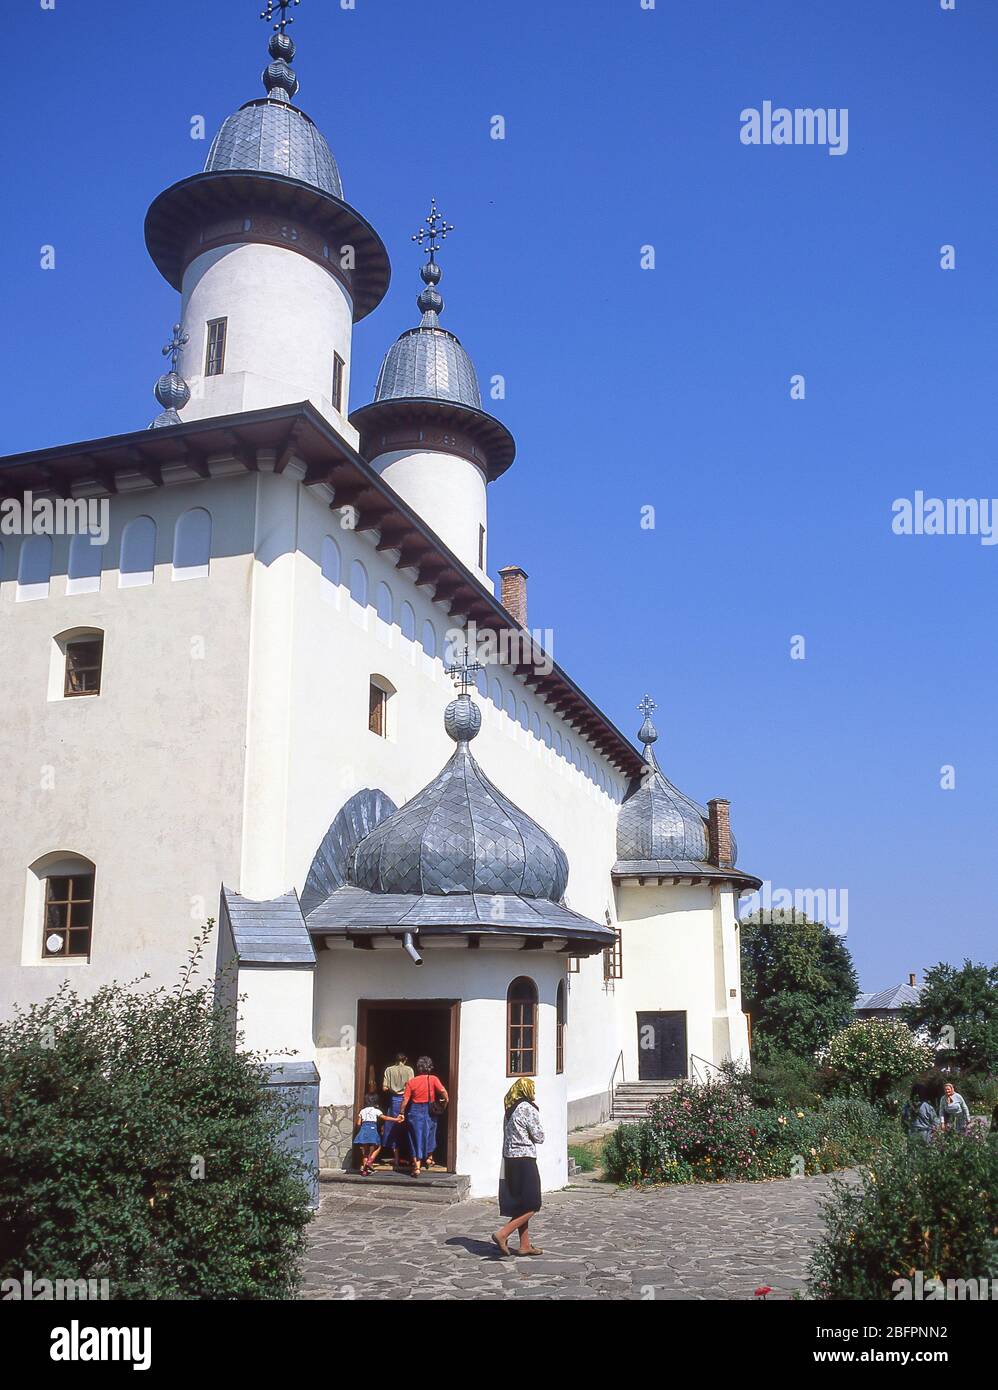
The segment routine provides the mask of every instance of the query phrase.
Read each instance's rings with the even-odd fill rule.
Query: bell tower
[[[352,445],[358,436],[348,422],[352,326],[381,303],[391,275],[387,253],[375,230],[344,199],[339,169],[323,134],[295,103],[299,87],[288,10],[301,0],[269,0],[262,17],[269,22],[279,12],[269,43],[270,61],[262,76],[266,95],[248,102],[225,120],[210,148],[204,171],[173,185],[153,201],[145,221],[146,244],[157,268],[182,297],[179,374],[190,386],[191,399],[184,409],[185,421],[309,400]]]

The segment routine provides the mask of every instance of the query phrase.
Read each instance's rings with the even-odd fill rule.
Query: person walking
[[[944,1093],[940,1100],[939,1111],[946,1132],[961,1134],[965,1133],[969,1124],[970,1116],[969,1108],[965,1100],[951,1082],[946,1082],[944,1089]]]
[[[388,1115],[396,1118],[401,1111],[406,1085],[412,1080],[414,1073],[404,1052],[397,1052],[393,1064],[385,1069],[382,1088],[387,1098]],[[384,1155],[391,1159],[394,1170],[399,1172],[401,1162],[408,1160],[409,1152],[405,1124],[385,1126],[382,1148]]]
[[[928,1098],[927,1088],[921,1083],[917,1083],[912,1086],[910,1103],[906,1108],[909,1118],[909,1132],[911,1137],[928,1144],[940,1123],[938,1114]]]
[[[491,1240],[505,1257],[512,1254],[508,1241],[515,1232],[519,1234],[518,1254],[522,1256],[542,1255],[544,1251],[531,1243],[529,1221],[542,1206],[540,1180],[536,1157],[536,1145],[545,1142],[533,1080],[522,1078],[515,1082],[504,1098],[503,1154],[503,1172],[499,1195],[500,1214],[508,1218],[507,1223],[491,1235]]]
[[[449,1096],[439,1078],[433,1074],[433,1060],[427,1056],[421,1056],[417,1061],[415,1077],[408,1081],[404,1090],[401,1111],[405,1118],[412,1158],[411,1176],[418,1177],[421,1169],[429,1154],[428,1144],[430,1136],[430,1105],[440,1100],[447,1104]]]

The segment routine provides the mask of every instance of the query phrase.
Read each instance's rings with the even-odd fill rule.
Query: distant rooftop
[[[875,992],[859,992],[854,1003],[854,1012],[899,1010],[905,1005],[918,1003],[923,986],[917,984],[903,983]]]

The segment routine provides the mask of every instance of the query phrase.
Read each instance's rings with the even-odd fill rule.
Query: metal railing
[[[614,1092],[618,1067],[620,1068],[622,1084],[626,1081],[624,1070],[624,1065],[623,1052],[621,1050],[615,1063],[611,1076],[609,1086],[610,1108],[610,1118],[614,1119]]]
[[[723,1069],[710,1061],[701,1057],[696,1054],[690,1053],[690,1078],[695,1081],[705,1081],[709,1079],[708,1074],[701,1075],[696,1064],[701,1063],[706,1067],[710,1067],[720,1075],[724,1075]]]

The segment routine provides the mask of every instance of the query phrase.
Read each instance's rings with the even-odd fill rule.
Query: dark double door
[[[687,1016],[685,1011],[637,1012],[638,1048],[638,1080],[668,1080],[681,1079],[687,1077]]]

